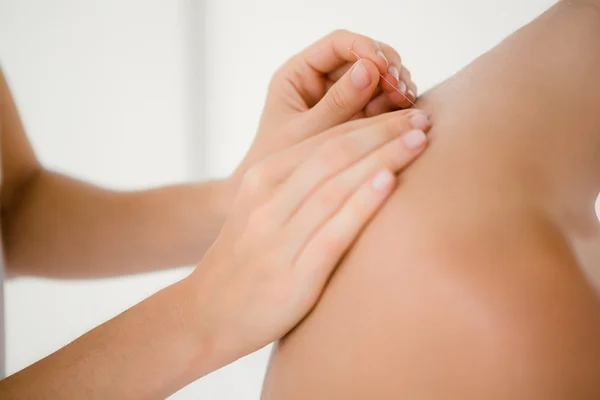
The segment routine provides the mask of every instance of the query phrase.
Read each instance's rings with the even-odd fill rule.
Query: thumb
[[[330,88],[322,99],[310,110],[305,113],[305,126],[311,135],[321,132],[345,122],[349,121],[353,116],[365,108],[371,99],[378,86],[379,80],[379,76],[378,67],[371,61],[367,59],[360,59]]]

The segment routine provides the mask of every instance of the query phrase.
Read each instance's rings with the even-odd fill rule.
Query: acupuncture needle
[[[416,104],[410,100],[407,96],[394,85],[381,74],[379,74],[382,79],[392,87],[399,93],[410,103],[414,106],[416,107]],[[359,56],[359,55],[350,48],[347,49],[359,60],[363,59]]]

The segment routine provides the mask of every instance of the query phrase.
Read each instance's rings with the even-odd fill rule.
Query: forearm
[[[215,350],[209,332],[202,332],[196,322],[200,317],[194,298],[193,289],[185,280],[161,291],[110,321],[95,329],[48,357],[0,382],[0,398],[8,400],[41,399],[163,399],[193,381],[221,366],[219,355]]]
[[[2,220],[3,233],[8,270],[12,275],[31,275],[67,278],[99,277],[143,272],[163,268],[190,265],[199,261],[220,230],[224,217],[222,196],[224,183],[215,181],[199,184],[178,185],[156,189],[125,193],[109,191],[57,174],[43,171],[30,181],[10,208],[4,210]]]

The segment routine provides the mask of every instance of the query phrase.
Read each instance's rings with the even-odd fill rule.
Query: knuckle
[[[248,235],[252,236],[256,235],[261,236],[269,231],[269,224],[268,211],[265,206],[263,206],[256,209],[249,217],[247,222],[246,231]]]
[[[342,36],[345,36],[351,34],[351,32],[345,29],[335,29],[330,33],[330,37],[335,38]]]
[[[338,208],[343,198],[344,191],[342,190],[336,185],[329,183],[319,191],[316,195],[316,207],[321,210],[330,210]]]
[[[284,77],[287,72],[287,66],[288,65],[284,64],[277,68],[274,72],[271,77],[269,84],[269,89],[273,89],[275,85],[279,83],[281,80],[283,75]]]
[[[358,221],[362,222],[367,220],[372,206],[371,202],[379,200],[379,197],[367,196],[357,196],[345,206],[349,209],[347,209],[348,221],[346,221],[346,225],[352,225],[352,221]]]
[[[321,258],[326,260],[337,259],[340,253],[344,250],[342,241],[339,235],[326,235],[328,236],[323,236],[319,244],[319,251],[321,254]]]
[[[398,118],[394,118],[386,119],[382,122],[380,128],[383,133],[387,138],[391,139],[395,137],[401,133],[404,129],[405,121],[407,121],[406,115],[398,114]]]
[[[268,168],[263,164],[259,164],[249,169],[244,175],[243,180],[243,186],[248,190],[252,191],[264,189],[269,187],[270,181],[270,174]]]
[[[414,109],[407,109],[397,113],[397,116],[394,118],[395,122],[395,131],[401,135],[409,130],[413,129],[413,124],[412,126],[411,118],[419,114],[422,114],[422,112]]]
[[[399,65],[402,65],[403,61],[402,57],[394,50],[392,48],[392,50],[396,56],[397,57],[397,61]]]
[[[388,151],[391,144],[386,146],[376,153],[373,157],[374,158],[373,163],[373,172],[391,168],[394,164],[392,151]]]
[[[323,166],[329,170],[338,168],[343,165],[351,158],[352,150],[349,143],[341,138],[329,140],[318,150],[318,160]]]
[[[329,112],[337,114],[344,110],[348,108],[349,103],[348,98],[344,92],[336,85],[331,88],[326,103]]]
[[[291,60],[283,66],[278,72],[279,82],[288,82],[295,83],[303,81],[303,76],[301,72],[295,66],[295,60]]]
[[[393,58],[393,61],[398,63],[398,65],[402,65],[402,59],[398,52],[391,46],[387,44],[382,42],[378,42],[383,51],[392,58]]]
[[[391,170],[395,172],[402,167],[406,158],[406,150],[402,144],[400,140],[396,140],[391,142],[391,143],[382,150],[379,159],[379,169],[385,168]]]
[[[252,248],[252,242],[248,236],[247,231],[244,231],[234,242],[232,246],[232,252],[233,256],[237,259],[246,259],[248,256],[248,249]]]

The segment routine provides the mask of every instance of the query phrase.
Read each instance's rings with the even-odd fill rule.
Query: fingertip
[[[423,130],[421,131],[427,132],[431,127],[431,123],[429,118],[425,112],[421,110],[415,110],[409,114],[410,122],[413,128]]]
[[[318,131],[322,131],[349,120],[366,106],[373,95],[377,91],[379,82],[379,75],[376,65],[371,61],[363,58],[359,60],[328,90],[320,101],[305,114],[307,119],[311,121],[311,126],[318,127]]]
[[[372,79],[366,68],[364,66],[362,60],[358,60],[349,72],[350,74],[350,79],[355,87],[359,90],[363,90],[370,86]]]
[[[395,76],[390,73],[387,73],[382,75],[381,81],[381,85],[384,92],[389,93],[396,91],[399,81]]]
[[[370,78],[372,83],[377,84],[379,81],[379,73],[378,66],[372,61],[368,59],[362,58],[356,64],[360,63]]]
[[[364,93],[368,89],[368,94],[372,94],[374,89],[377,88],[379,81],[379,74],[376,66],[370,61],[366,59],[362,59],[357,61],[353,67],[348,71],[350,80],[355,88]]]
[[[391,171],[387,170],[383,170],[376,174],[371,183],[372,188],[377,192],[382,194],[386,194],[390,192],[393,187],[395,180],[395,175]]]
[[[427,142],[427,137],[423,130],[419,129],[413,129],[402,136],[402,140],[406,148],[412,151],[422,150],[425,146]]]

